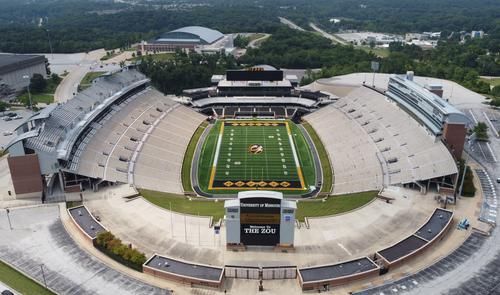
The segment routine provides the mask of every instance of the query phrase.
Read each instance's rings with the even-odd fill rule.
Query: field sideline
[[[300,221],[304,221],[304,217],[318,217],[327,216],[344,213],[366,205],[373,200],[377,195],[378,191],[370,191],[358,193],[328,197],[324,202],[323,199],[317,199],[303,200],[299,202],[296,214],[296,218]],[[145,190],[139,190],[139,193],[148,201],[158,206],[169,210],[170,205],[173,211],[192,215],[212,216],[215,222],[224,216],[224,200],[217,201],[203,198],[191,198],[191,200],[181,195]]]

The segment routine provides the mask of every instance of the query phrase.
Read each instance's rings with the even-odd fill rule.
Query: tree
[[[489,138],[487,133],[488,127],[485,122],[478,122],[476,126],[474,127],[473,131],[476,135],[477,140],[482,141],[488,141],[488,137]]]
[[[500,85],[498,85],[492,88],[490,93],[494,96],[500,98]]]
[[[0,101],[0,112],[5,112],[9,105],[9,104],[3,101]]]
[[[32,92],[39,93],[44,91],[47,86],[47,82],[41,74],[36,74],[38,73],[34,74],[30,80],[30,89]]]
[[[62,78],[57,75],[58,74],[52,73],[52,75],[50,77],[51,81],[55,84],[59,84],[61,82]]]
[[[250,41],[251,40],[247,37],[242,36],[244,35],[238,34],[236,38],[233,41],[235,47],[242,48],[246,48],[248,45]]]

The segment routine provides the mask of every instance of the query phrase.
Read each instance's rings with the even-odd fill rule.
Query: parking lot
[[[3,150],[6,145],[14,138],[15,134],[14,132],[12,135],[4,135],[5,132],[13,132],[15,128],[19,126],[22,122],[24,122],[26,118],[30,115],[30,111],[26,109],[11,109],[11,110],[4,113],[9,113],[11,113],[9,112],[16,113],[19,117],[23,117],[19,119],[14,119],[9,121],[5,121],[3,117],[1,118],[0,119],[0,149],[2,149]]]

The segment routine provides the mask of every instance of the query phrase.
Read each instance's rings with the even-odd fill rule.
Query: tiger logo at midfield
[[[262,148],[264,147],[258,144],[253,144],[251,145],[250,145],[248,149],[249,153],[254,154],[258,154],[262,153],[264,149]]]

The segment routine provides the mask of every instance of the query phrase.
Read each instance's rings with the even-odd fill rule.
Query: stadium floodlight
[[[28,79],[28,84],[27,88],[29,101],[29,109],[32,110],[32,100],[30,90],[30,76],[28,75],[23,75],[23,79]]]

